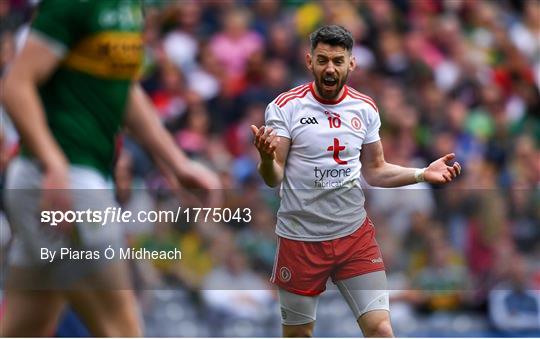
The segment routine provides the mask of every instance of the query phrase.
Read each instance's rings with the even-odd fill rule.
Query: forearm
[[[415,174],[418,168],[408,168],[385,162],[378,166],[363,170],[364,177],[371,186],[380,187],[398,187],[418,183]]]
[[[166,166],[171,170],[177,174],[182,173],[185,166],[189,160],[182,151],[178,148],[169,132],[164,128],[159,120],[157,113],[154,112],[154,107],[147,97],[138,86],[133,86],[127,109],[127,119],[126,123],[131,133],[156,160],[160,165],[160,167]]]
[[[15,79],[9,75],[4,83],[4,87],[2,95],[2,101],[18,132],[23,143],[38,160],[44,168],[49,168],[58,165],[67,164],[67,160],[63,152],[54,138],[48,126],[42,104],[37,91],[36,85],[30,81],[25,79]]]
[[[275,187],[281,183],[283,179],[284,171],[282,167],[274,160],[261,160],[258,165],[258,171],[261,176],[266,184],[271,187]]]
[[[138,133],[137,138],[151,155],[152,154],[162,173],[168,173],[167,176],[171,174],[182,175],[184,172],[190,161],[182,151],[177,146],[169,132],[164,128],[157,129],[154,131],[143,131],[142,133]]]

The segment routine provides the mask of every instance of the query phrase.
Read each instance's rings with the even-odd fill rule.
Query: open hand
[[[271,127],[262,126],[259,128],[251,124],[251,129],[255,138],[254,140],[254,144],[260,154],[262,161],[270,161],[274,160],[276,156],[275,152],[279,143],[280,139],[276,134]]]
[[[461,173],[461,165],[457,162],[455,162],[451,165],[446,164],[456,158],[454,153],[450,153],[438,159],[430,164],[426,169],[424,173],[424,180],[432,184],[442,184],[450,182],[455,178]]]

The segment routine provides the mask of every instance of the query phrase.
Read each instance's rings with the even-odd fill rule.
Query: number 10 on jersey
[[[330,128],[340,128],[341,124],[340,114],[339,116],[339,114],[327,111],[324,112],[328,119]]]

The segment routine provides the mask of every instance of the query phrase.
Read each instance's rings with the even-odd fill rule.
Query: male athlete
[[[42,0],[32,25],[32,29],[25,46],[7,74],[1,98],[18,130],[23,144],[21,155],[12,162],[7,173],[5,202],[10,224],[15,231],[9,259],[10,268],[4,296],[5,307],[0,324],[0,336],[51,336],[66,303],[70,303],[94,336],[140,336],[142,332],[135,300],[125,262],[104,260],[107,247],[117,248],[124,244],[120,224],[97,225],[90,220],[63,226],[62,231],[54,232],[51,227],[40,223],[40,212],[44,210],[104,211],[116,205],[110,183],[116,135],[124,124],[175,181],[205,189],[211,196],[218,192],[219,182],[216,175],[190,161],[176,146],[172,138],[162,126],[149,100],[136,81],[142,58],[143,48],[141,34],[143,21],[140,1],[110,0]],[[60,251],[67,248],[84,254],[85,260],[72,255],[60,260]],[[43,260],[43,250],[56,252],[57,260]]]
[[[268,105],[265,115],[266,126],[251,126],[255,139],[254,143],[260,154],[259,172],[267,185],[274,187],[281,183],[281,204],[278,214],[277,227],[278,241],[276,257],[271,281],[279,287],[283,329],[285,337],[311,336],[314,326],[318,295],[324,291],[328,277],[332,279],[351,308],[364,335],[370,337],[392,337],[393,333],[389,317],[389,304],[383,260],[375,236],[375,230],[364,209],[364,196],[360,186],[360,171],[369,185],[383,187],[397,187],[423,181],[435,184],[448,183],[459,174],[461,169],[457,162],[450,166],[445,163],[454,159],[454,154],[448,154],[432,163],[426,169],[406,168],[385,162],[379,134],[380,119],[377,107],[372,99],[345,85],[349,75],[356,67],[355,59],[351,54],[353,43],[351,33],[339,26],[332,25],[320,28],[311,34],[311,50],[306,56],[306,63],[314,78],[313,82],[300,86],[280,95]]]

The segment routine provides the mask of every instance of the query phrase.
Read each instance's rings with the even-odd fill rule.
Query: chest
[[[138,1],[117,0],[97,1],[95,5],[89,12],[83,32],[83,37],[75,44],[67,55],[63,64],[68,67],[103,78],[116,79],[131,79],[137,74],[142,60],[143,44],[141,34],[143,22],[142,12]]]
[[[88,30],[95,33],[106,31],[139,31],[142,29],[143,21],[141,6],[139,1],[125,0],[108,0],[106,1],[98,1],[94,7],[88,18]]]
[[[296,112],[291,116],[291,137],[292,141],[291,145],[292,149],[297,151],[308,157],[316,157],[340,153],[339,154],[346,157],[358,157],[364,140],[367,133],[367,118],[365,113],[361,110],[355,110],[350,108],[342,109],[335,109],[319,107],[313,105]]]

